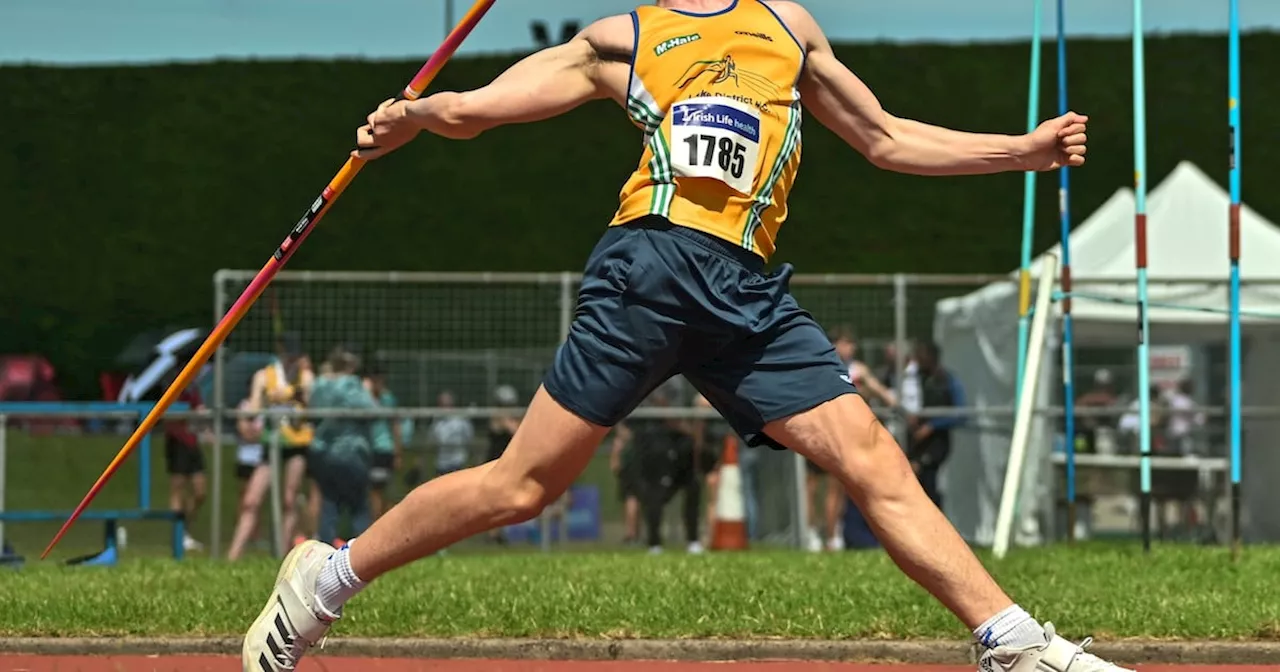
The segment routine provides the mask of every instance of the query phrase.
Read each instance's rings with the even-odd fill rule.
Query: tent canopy
[[[1183,161],[1148,195],[1148,275],[1153,281],[1158,278],[1220,282],[1228,278],[1228,230],[1229,194],[1191,162]],[[1136,201],[1132,188],[1122,188],[1070,234],[1069,241],[1071,246],[1073,277],[1133,282],[1135,278],[1136,245],[1134,227]],[[1243,203],[1241,213],[1241,274],[1245,279],[1280,281],[1280,266],[1273,261],[1280,252],[1280,229]],[[1061,256],[1061,246],[1056,244],[1049,252]]]
[[[1147,224],[1149,321],[1154,325],[1176,325],[1179,340],[1220,340],[1227,320],[1229,264],[1228,253],[1229,194],[1191,162],[1182,162],[1150,193],[1147,204]],[[1085,342],[1132,338],[1137,319],[1135,214],[1136,204],[1133,189],[1122,188],[1070,233],[1071,274],[1074,280],[1072,312],[1078,338]],[[1280,330],[1280,263],[1280,228],[1247,206],[1242,204],[1240,274],[1245,285],[1241,295],[1242,321],[1259,327],[1273,326]],[[998,283],[982,288],[967,296],[944,300],[938,304],[939,313],[951,313],[1017,295],[1012,283]],[[1032,262],[1032,274],[1037,276],[1045,258],[1043,254]],[[1061,257],[1060,243],[1046,252]],[[1162,330],[1153,328],[1153,340],[1162,340]],[[1207,329],[1189,329],[1197,324]],[[1009,277],[1016,280],[1017,269]]]
[[[1149,194],[1147,205],[1150,343],[1182,344],[1227,341],[1229,194],[1194,165],[1184,161]],[[1106,297],[1112,301],[1079,298],[1071,304],[1076,345],[1134,345],[1137,337],[1135,199],[1132,189],[1121,189],[1069,234],[1074,296]],[[994,283],[964,296],[945,299],[936,304],[934,337],[942,349],[944,362],[962,382],[976,407],[1012,407],[1016,382],[1018,300],[1015,270],[1008,281]],[[1251,376],[1252,365],[1280,361],[1280,263],[1280,229],[1244,205],[1241,210],[1241,303],[1246,341],[1244,393],[1246,404],[1280,403],[1280,380],[1274,390],[1263,389],[1272,368]],[[967,537],[989,544],[1009,443],[1007,420],[987,419],[954,439],[953,453],[976,457],[972,460],[950,460],[942,477],[949,515]],[[1043,416],[1033,422],[1029,461],[1045,466],[1054,430]],[[1056,327],[1049,328],[1047,351],[1037,384],[1042,401],[1057,382]],[[1268,434],[1251,419],[1245,426],[1246,443],[1268,445]],[[1251,510],[1280,509],[1279,490],[1271,501],[1250,501]],[[1036,503],[1024,499],[1024,525],[1035,513]],[[1043,267],[1044,254],[1033,262],[1033,276]],[[1280,539],[1280,516],[1273,516],[1274,534]],[[1245,496],[1255,500],[1267,494],[1256,489]],[[1280,468],[1279,454],[1267,468]],[[1061,255],[1059,245],[1048,252]]]

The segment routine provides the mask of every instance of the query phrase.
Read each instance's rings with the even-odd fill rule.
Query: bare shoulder
[[[630,63],[634,52],[635,34],[632,18],[628,13],[602,18],[590,24],[580,33],[579,37],[589,43],[597,56],[603,61],[616,61]]]
[[[800,3],[790,0],[764,0],[766,4],[801,43],[807,52],[826,42],[822,32],[815,19]]]

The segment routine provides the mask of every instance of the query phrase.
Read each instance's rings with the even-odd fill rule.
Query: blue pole
[[[1241,288],[1239,266],[1240,253],[1241,169],[1240,33],[1238,0],[1229,0],[1229,82],[1230,172],[1229,241],[1230,268],[1229,321],[1230,354],[1229,443],[1231,466],[1232,528],[1233,557],[1239,557],[1241,539],[1240,518],[1240,487],[1242,470],[1241,443],[1242,432],[1241,419],[1241,311],[1240,300]]]
[[[1026,171],[1024,179],[1024,205],[1019,282],[1019,310],[1017,363],[1014,407],[1020,397],[1027,354],[1030,323],[1031,292],[1030,269],[1034,230],[1034,218],[1036,171]],[[1042,0],[1033,0],[1034,8],[1027,123],[1028,133],[1035,130],[1039,116],[1038,105],[1040,92]]]
[[[1140,464],[1140,480],[1142,515],[1143,552],[1149,552],[1151,543],[1151,459],[1149,336],[1147,269],[1146,172],[1146,125],[1143,0],[1133,0],[1133,80],[1135,175],[1135,224],[1138,315],[1138,339],[1137,348],[1139,427],[1141,459]]]
[[[140,472],[139,477],[139,509],[150,510],[151,480],[151,433],[147,433],[140,442],[138,459]],[[151,409],[139,410],[138,424],[141,424]]]
[[[1068,506],[1068,541],[1074,542],[1077,517],[1076,486],[1076,461],[1074,405],[1073,330],[1070,294],[1072,290],[1071,278],[1070,233],[1071,224],[1069,198],[1069,167],[1063,166],[1059,171],[1060,180],[1059,191],[1060,238],[1062,260],[1061,289],[1069,297],[1063,302],[1062,341],[1062,355],[1064,402],[1064,430],[1066,447],[1066,487]],[[1065,0],[1057,0],[1057,43],[1058,109],[1060,116],[1068,112],[1066,43],[1065,20]]]

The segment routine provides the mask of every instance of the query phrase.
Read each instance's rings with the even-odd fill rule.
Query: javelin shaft
[[[362,169],[367,161],[351,156],[313,203],[203,343],[97,480],[43,552],[41,560],[47,556],[145,436],[153,429],[168,408],[193,381],[197,373],[221,345],[275,276]],[[417,99],[496,0],[478,0],[465,17],[398,96],[408,100]]]

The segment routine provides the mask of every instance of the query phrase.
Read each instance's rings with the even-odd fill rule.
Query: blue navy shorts
[[[788,290],[793,268],[787,263],[767,274],[760,256],[709,235],[651,216],[607,230],[588,259],[572,326],[544,380],[545,390],[561,405],[588,422],[611,427],[626,417],[659,385],[675,375],[682,375],[707,399],[749,445],[784,448],[764,435],[764,425],[812,408],[841,395],[857,392],[829,339],[809,313],[801,309]]]

